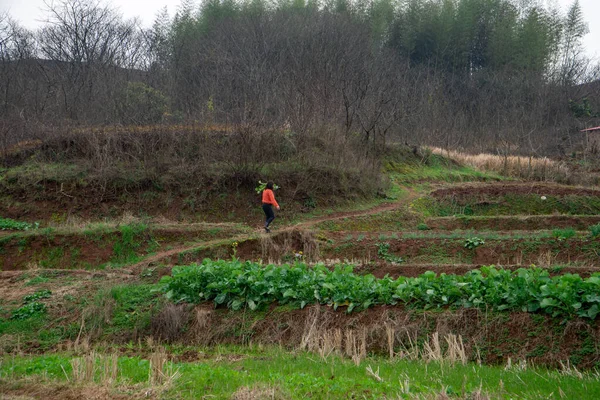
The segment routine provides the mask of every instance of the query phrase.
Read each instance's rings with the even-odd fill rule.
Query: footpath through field
[[[389,203],[381,204],[365,210],[334,213],[326,216],[314,218],[309,220],[283,227],[277,230],[277,233],[288,232],[310,228],[320,223],[339,220],[347,218],[354,218],[368,216],[395,210],[408,205],[414,200],[419,197],[419,194],[410,188],[402,188],[409,193],[400,200]],[[208,248],[228,242],[239,242],[260,237],[263,233],[259,231],[253,233],[238,235],[225,239],[217,239],[209,241],[204,241],[164,251],[148,257],[143,260],[128,267],[130,270],[137,270],[177,255],[183,253],[199,249]]]

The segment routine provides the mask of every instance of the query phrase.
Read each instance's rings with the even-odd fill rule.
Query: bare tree
[[[112,106],[106,106],[127,77],[128,69],[137,67],[141,56],[141,40],[135,20],[123,21],[121,16],[113,9],[99,1],[71,0],[64,0],[57,3],[47,3],[49,17],[38,36],[42,56],[52,62],[47,64],[51,70],[47,75],[58,80],[60,96],[66,115],[73,120],[83,119],[101,121],[110,117],[113,110]]]

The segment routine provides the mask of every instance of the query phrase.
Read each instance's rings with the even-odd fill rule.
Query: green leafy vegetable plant
[[[39,290],[32,294],[24,296],[23,301],[23,306],[17,309],[13,310],[11,315],[11,319],[16,320],[21,320],[29,318],[38,315],[44,314],[46,311],[46,305],[37,301],[39,300],[49,298],[51,295],[51,291],[46,289],[42,289],[44,290]]]
[[[376,244],[377,248],[377,253],[379,258],[385,261],[393,263],[399,263],[404,262],[402,258],[389,253],[390,245],[389,243],[384,242],[380,242]]]
[[[258,184],[255,188],[256,193],[259,194],[263,192],[266,188],[267,182],[263,182],[259,180]],[[278,190],[280,187],[278,185],[274,184],[273,186],[273,190]]]
[[[593,225],[588,228],[590,231],[592,237],[594,238],[600,235],[600,224],[596,224],[598,225]]]
[[[571,228],[567,228],[563,229],[554,229],[552,232],[553,237],[559,240],[559,241],[566,240],[575,236],[577,234],[576,233],[575,229]]]
[[[27,222],[18,221],[8,218],[0,218],[0,230],[19,230],[26,231],[32,229],[39,229],[39,221],[32,224]]]
[[[34,301],[26,304],[19,308],[12,311],[11,319],[16,320],[21,320],[29,318],[38,315],[44,314],[46,311],[46,305],[42,303]]]
[[[36,291],[36,292],[30,295],[25,296],[23,299],[24,304],[25,304],[50,297],[52,293],[50,290],[44,289],[42,290]]]
[[[473,237],[471,238],[467,238],[465,241],[464,247],[468,249],[474,249],[486,243],[485,242],[482,238],[477,237]]]
[[[576,317],[595,319],[600,312],[600,273],[585,279],[573,274],[550,277],[548,270],[538,268],[520,269],[515,271],[486,267],[470,271],[464,275],[450,275],[427,272],[418,277],[376,278],[372,275],[355,275],[351,266],[340,265],[331,270],[321,264],[311,266],[301,263],[280,266],[266,265],[248,261],[224,260],[213,261],[206,259],[202,264],[174,268],[171,277],[163,277],[163,289],[167,297],[175,302],[199,303],[207,301],[236,310],[247,308],[255,310],[273,303],[288,304],[302,308],[309,304],[326,304],[336,309],[341,306],[348,306],[347,311],[366,309],[373,305],[393,305],[401,303],[409,307],[428,309],[455,307],[492,309],[499,311],[517,311],[546,313],[556,317]]]

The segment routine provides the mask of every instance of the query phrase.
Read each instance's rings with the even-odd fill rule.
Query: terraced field
[[[600,269],[600,191],[561,185],[494,182],[406,190],[407,195],[358,211],[342,211],[285,224],[285,218],[270,236],[244,224],[182,224],[134,220],[127,223],[31,229],[27,231],[4,231],[0,237],[0,316],[0,350],[3,355],[25,354],[24,358],[0,365],[4,378],[32,360],[33,355],[67,351],[61,362],[67,379],[75,379],[77,365],[71,359],[94,348],[148,361],[162,353],[161,368],[202,363],[201,346],[279,346],[292,352],[303,351],[319,355],[324,362],[332,355],[357,364],[399,362],[416,359],[492,365],[521,365],[521,371],[538,364],[582,377],[591,392],[600,388],[600,382],[584,371],[600,367],[600,329],[596,317],[580,319],[575,311],[543,312],[538,307],[500,308],[482,303],[467,308],[450,303],[428,306],[399,297],[390,304],[376,302],[351,312],[353,302],[326,300],[312,304],[276,302],[249,307],[245,296],[232,311],[231,301],[191,302],[170,297],[164,283],[176,274],[175,266],[201,263],[205,258],[280,264],[321,264],[336,272],[340,265],[351,266],[354,282],[374,282],[378,279],[427,279],[449,275],[465,276],[491,266],[525,276],[520,269],[546,271],[541,284],[556,278],[574,285],[571,273],[594,282]],[[367,386],[346,393],[399,394],[400,388],[374,389]],[[31,385],[21,383],[23,391],[12,385],[2,387],[15,395],[31,393]],[[415,397],[440,392],[429,383],[420,383],[425,390],[415,392]],[[170,397],[174,383],[163,378],[164,391],[153,396]],[[265,391],[281,398],[292,397],[288,392],[271,391],[271,380]],[[502,398],[506,396],[486,386],[485,394]],[[222,396],[232,396],[244,386],[241,382]],[[426,296],[434,295],[443,286],[431,286]],[[223,283],[223,296],[236,285]],[[200,284],[184,290],[205,291]],[[65,395],[65,389],[57,389],[55,399]],[[221,361],[211,362],[212,368],[222,368]],[[477,391],[470,389],[461,398],[467,398]],[[98,378],[89,378],[87,383],[97,385]],[[315,386],[305,395],[316,396]],[[239,360],[227,361],[228,366],[243,362]],[[292,387],[283,383],[274,387]]]

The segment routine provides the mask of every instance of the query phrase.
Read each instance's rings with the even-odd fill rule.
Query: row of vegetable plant
[[[491,266],[473,270],[463,275],[436,274],[430,271],[417,277],[377,278],[372,275],[360,275],[353,273],[353,266],[341,265],[331,269],[319,264],[312,266],[301,263],[286,265],[267,265],[249,261],[208,259],[197,265],[175,267],[171,275],[163,278],[165,295],[175,302],[199,303],[206,301],[214,301],[216,305],[224,305],[235,310],[247,307],[253,310],[266,306],[272,303],[287,304],[303,308],[308,304],[326,304],[334,307],[347,306],[347,312],[362,310],[374,305],[391,305],[402,304],[408,307],[424,309],[470,307],[504,310],[548,313],[555,317],[580,317],[594,319],[600,311],[600,273],[585,279],[574,273],[551,277],[547,270],[534,267],[511,271]]]

